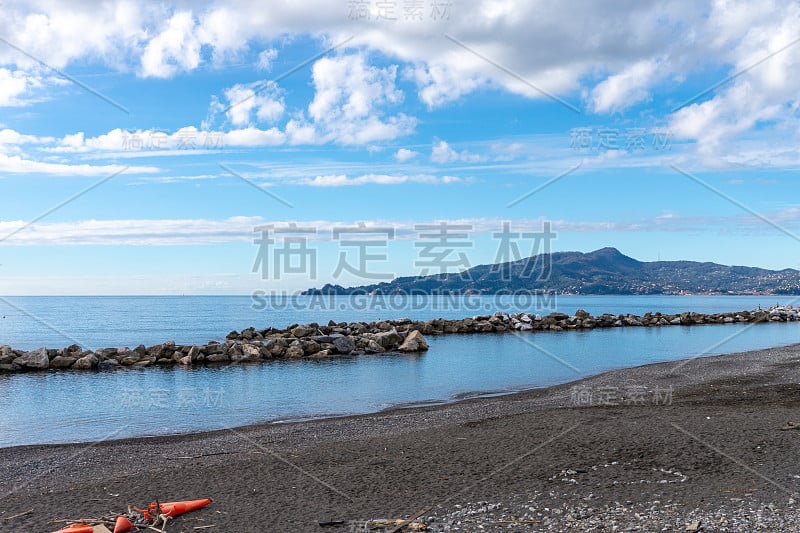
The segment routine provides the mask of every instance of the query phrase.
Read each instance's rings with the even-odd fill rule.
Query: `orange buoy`
[[[125,516],[117,517],[113,533],[124,533],[132,530],[133,526],[132,522]]]
[[[196,510],[206,506],[212,502],[212,499],[208,498],[204,499],[162,503],[160,504],[161,512],[166,515],[172,517],[188,512]]]
[[[151,521],[150,510],[148,509],[140,509],[134,506],[133,509],[138,512],[143,514],[144,518],[149,522]],[[155,508],[155,502],[154,502],[150,505],[150,509],[154,510]]]
[[[73,524],[73,525],[55,532],[53,533],[93,533],[93,527],[85,524]]]

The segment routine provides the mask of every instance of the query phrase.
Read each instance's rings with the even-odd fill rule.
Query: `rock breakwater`
[[[594,316],[582,309],[571,315],[555,312],[548,315],[500,312],[460,319],[439,319],[416,321],[407,318],[370,322],[330,322],[323,326],[316,323],[292,325],[284,329],[268,328],[258,330],[252,327],[228,333],[224,342],[211,341],[203,345],[183,345],[170,341],[152,346],[139,345],[135,348],[105,348],[92,351],[76,345],[58,349],[41,348],[31,351],[16,350],[6,345],[0,346],[0,373],[54,369],[105,370],[120,368],[137,368],[160,365],[237,364],[269,360],[314,359],[394,352],[417,353],[429,350],[425,335],[523,333],[621,327],[659,327],[719,324],[785,322],[798,322],[798,310],[790,306],[779,306],[769,309],[728,313],[706,314],[687,312],[680,314],[647,313],[641,316],[629,314],[621,315],[605,314]]]

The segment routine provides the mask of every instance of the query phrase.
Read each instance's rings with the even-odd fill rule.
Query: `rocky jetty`
[[[519,333],[621,327],[652,327],[747,323],[794,322],[798,320],[798,310],[790,306],[779,306],[770,309],[729,313],[706,314],[687,312],[680,314],[647,313],[642,316],[629,314],[621,315],[606,314],[594,316],[581,309],[571,316],[563,313],[539,314],[497,312],[491,315],[477,315],[470,318],[416,321],[406,318],[373,322],[329,322],[325,327],[315,323],[302,325],[295,324],[283,329],[269,328],[258,330],[252,327],[239,332],[231,331],[224,342],[211,341],[204,345],[180,345],[172,341],[148,347],[141,345],[135,348],[105,348],[90,352],[77,345],[59,349],[40,348],[32,351],[15,350],[6,345],[0,346],[0,373],[54,369],[101,370],[145,367],[155,365],[232,364],[284,359],[323,359],[335,357],[394,352],[416,353],[429,350],[425,335],[496,333]]]

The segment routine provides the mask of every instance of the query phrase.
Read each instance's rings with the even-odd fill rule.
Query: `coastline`
[[[742,501],[770,503],[788,513],[789,492],[800,490],[800,468],[781,458],[796,457],[800,449],[800,431],[780,431],[788,421],[800,422],[800,345],[627,368],[552,387],[432,406],[395,408],[372,414],[299,422],[263,424],[202,433],[118,440],[87,444],[28,446],[0,449],[0,519],[33,510],[8,522],[13,531],[51,531],[50,519],[97,515],[158,499],[215,498],[212,509],[173,522],[168,531],[191,531],[194,526],[217,524],[210,531],[246,530],[268,514],[272,530],[321,531],[318,521],[403,517],[430,505],[433,526],[448,530],[445,523],[471,503],[493,501],[504,506],[523,499],[526,507],[554,509],[554,505],[585,505],[588,494],[599,503],[631,501],[631,509],[644,502],[673,500],[688,512],[695,508],[716,512],[733,501],[725,490],[744,490]],[[670,390],[669,399],[625,401],[631,387]],[[603,403],[575,395],[578,387],[605,394]],[[660,470],[681,472],[688,479],[678,484]],[[533,517],[542,524],[557,517]],[[480,513],[459,520],[482,519]],[[501,506],[482,514],[501,512]],[[515,460],[514,467],[498,470]]]

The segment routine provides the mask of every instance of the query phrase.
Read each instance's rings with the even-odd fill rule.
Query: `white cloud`
[[[795,3],[767,2],[757,5],[740,1],[715,5],[709,17],[709,28],[715,30],[712,45],[717,61],[721,59],[729,65],[730,80],[669,116],[669,127],[677,138],[696,142],[699,154],[708,156],[707,162],[713,165],[716,158],[732,162],[768,160],[774,157],[783,159],[787,153],[793,153],[796,163],[798,118],[793,115],[800,103],[800,79],[790,74],[800,69],[800,43],[789,44],[797,39],[797,21],[800,16],[800,5]],[[740,140],[749,133],[759,132],[763,140],[760,155],[741,151]]]
[[[733,76],[795,39],[800,4],[770,0],[754,4],[745,0],[587,3],[575,0],[549,5],[537,2],[465,0],[449,4],[448,17],[436,20],[429,16],[412,24],[384,24],[376,28],[331,9],[324,0],[280,3],[265,9],[262,4],[215,0],[173,4],[88,0],[65,3],[37,0],[4,2],[0,35],[55,68],[101,63],[123,72],[134,71],[143,76],[168,77],[195,70],[212,61],[216,67],[244,57],[266,69],[274,62],[275,50],[302,34],[318,41],[321,48],[353,35],[353,39],[333,57],[319,59],[311,71],[316,95],[303,117],[295,114],[283,128],[290,144],[320,143],[365,144],[398,138],[414,130],[416,120],[390,108],[400,105],[403,95],[396,84],[397,71],[415,85],[418,99],[434,109],[479,90],[503,91],[538,99],[549,97],[536,87],[575,104],[583,94],[589,109],[597,113],[617,112],[651,99],[654,87],[668,80],[676,85],[689,76],[724,70]],[[797,109],[800,79],[792,74],[800,64],[800,46],[792,46],[714,90],[669,118],[670,127],[710,156],[721,156],[732,137],[782,121]],[[0,105],[23,105],[37,90],[39,64],[9,46],[0,46]],[[269,102],[229,119],[236,128],[279,120],[281,103],[273,97]],[[390,66],[368,66],[364,57],[381,57]],[[468,49],[441,36],[445,33],[462,42]]]
[[[3,244],[18,245],[159,245],[208,244],[252,240],[254,226],[263,222],[262,217],[246,217],[240,216],[217,221],[200,219],[165,219],[93,220],[47,223],[37,223],[2,241]],[[0,234],[8,235],[24,227],[25,221],[0,221]]]
[[[27,95],[34,89],[42,86],[42,80],[37,76],[31,75],[20,70],[11,70],[4,68],[0,68],[0,107],[22,106],[29,104],[29,99],[23,98]]]
[[[295,132],[302,134],[304,139],[308,139],[308,127],[313,127],[315,141],[320,142],[334,142],[347,145],[389,140],[411,133],[417,120],[402,113],[386,116],[383,108],[399,104],[403,101],[404,95],[396,86],[397,65],[393,65],[383,68],[368,65],[363,54],[355,53],[341,56],[321,58],[312,67],[312,79],[315,90],[314,98],[308,107],[308,121],[297,120],[290,135]],[[291,137],[296,144],[298,139]]]
[[[257,66],[259,70],[262,70],[268,72],[272,69],[272,65],[274,61],[278,56],[278,50],[274,48],[269,48],[262,51],[258,54]]]
[[[591,95],[591,108],[598,113],[604,113],[620,111],[649,99],[649,89],[658,75],[659,63],[654,60],[648,59],[634,63],[622,71],[607,78],[593,89]]]
[[[252,244],[254,227],[270,224],[277,228],[289,226],[286,221],[270,221],[258,216],[236,216],[220,220],[196,219],[143,219],[81,220],[65,222],[40,222],[15,233],[26,225],[25,221],[0,221],[0,236],[13,235],[0,241],[0,246],[50,246],[55,245],[152,246],[202,245],[238,242]],[[685,217],[672,213],[637,219],[616,221],[552,220],[541,218],[512,220],[511,231],[541,231],[545,222],[549,222],[553,231],[561,233],[663,232],[703,231],[715,233],[733,224],[757,232],[774,232],[772,228],[757,217],[746,215],[711,217]],[[394,228],[397,240],[414,240],[420,238],[416,226],[420,224],[438,224],[444,220],[401,220],[381,219],[368,221],[358,221],[366,227]],[[502,229],[509,218],[479,217],[446,220],[449,224],[470,226],[470,236],[489,235]],[[340,220],[305,220],[296,222],[304,227],[316,228],[317,232],[308,235],[309,241],[330,241],[332,227],[355,227],[357,222]],[[800,210],[790,208],[767,216],[784,223],[800,221]]]
[[[190,125],[171,133],[155,130],[141,130],[129,131],[117,128],[99,136],[86,138],[83,132],[66,135],[60,139],[44,138],[17,135],[24,141],[52,145],[42,147],[41,151],[57,153],[106,153],[115,157],[164,156],[189,155],[201,153],[205,150],[218,150],[227,147],[238,147],[271,146],[283,144],[285,136],[280,130],[273,128],[265,130],[254,127],[239,128],[226,131],[202,131]],[[2,146],[4,130],[0,132],[0,146]],[[9,138],[15,137],[12,133],[6,133]]]
[[[386,109],[399,105],[405,96],[396,86],[397,65],[380,68],[368,64],[363,54],[356,53],[347,55],[321,58],[312,65],[312,80],[315,90],[313,99],[304,110],[296,110],[285,124],[282,134],[275,126],[269,130],[270,141],[264,144],[278,144],[278,138],[294,145],[335,143],[345,145],[361,145],[390,140],[413,132],[417,120],[402,113],[388,114]],[[283,91],[273,82],[262,81],[244,85],[238,84],[223,90],[223,100],[212,98],[208,118],[202,123],[206,129],[213,125],[215,116],[224,111],[228,122],[234,126],[248,126],[251,133],[255,124],[277,124],[286,112]]]
[[[286,133],[290,144],[298,145],[299,144],[312,144],[318,142],[316,131],[313,126],[300,120],[292,119],[286,123]]]
[[[167,184],[184,182],[199,181],[211,180],[219,178],[219,175],[211,174],[205,174],[201,175],[191,175],[169,176],[147,177],[142,177],[133,184],[139,184],[154,183]]]
[[[263,81],[245,85],[235,85],[225,90],[224,95],[229,105],[225,115],[234,126],[252,125],[256,123],[274,123],[284,115],[285,105],[281,93],[274,82]],[[218,103],[217,107],[222,107]]]
[[[445,140],[440,140],[434,143],[430,157],[433,162],[444,164],[458,161],[471,163],[483,161],[485,158],[467,151],[466,150],[459,152],[455,151]]]
[[[301,178],[293,181],[293,183],[318,187],[334,187],[364,185],[368,184],[391,185],[396,185],[410,183],[437,184],[446,184],[462,182],[462,178],[451,176],[437,176],[424,174],[418,175],[398,175],[376,174],[367,174],[351,178],[346,175],[333,175],[317,176],[313,178]]]
[[[224,135],[224,146],[241,146],[245,147],[262,146],[273,146],[285,143],[285,134],[276,128],[271,128],[267,131],[252,127],[246,128],[228,131]]]
[[[405,162],[409,160],[413,159],[420,155],[419,152],[404,148],[400,148],[394,155],[395,159],[400,162]]]
[[[248,26],[248,21],[243,19],[235,6],[219,5],[205,12],[195,13],[200,19],[196,27],[197,39],[202,43],[212,47],[212,61],[219,66],[223,64],[229,59],[236,59],[239,52],[247,48],[247,43],[249,36],[247,32],[243,31],[243,27]]]
[[[474,64],[474,56],[472,64],[465,68],[465,65],[454,62],[450,63],[428,64],[420,63],[407,71],[405,75],[415,81],[418,87],[418,97],[431,109],[436,108],[470,93],[483,86],[488,86],[489,78],[475,71],[483,69],[478,65]]]
[[[175,4],[88,0],[64,3],[35,0],[4,3],[4,20],[0,22],[0,34],[32,55],[60,69],[78,61],[99,61],[122,71],[136,70],[141,76],[169,77],[196,69],[210,60],[217,66],[240,58],[242,53],[261,51],[256,61],[263,69],[273,62],[273,48],[263,48],[285,36],[309,35],[327,44],[353,35],[349,47],[378,52],[407,66],[407,76],[416,83],[420,100],[434,108],[483,87],[492,87],[534,98],[545,98],[531,84],[560,95],[579,90],[582,79],[601,71],[612,76],[661,52],[678,56],[693,52],[721,34],[715,27],[714,11],[736,11],[735,6],[708,2],[606,3],[565,2],[549,5],[519,0],[494,1],[470,0],[448,3],[438,18],[428,13],[415,23],[385,24],[373,30],[362,21],[346,17],[346,8],[331,10],[327,0],[279,3],[266,9],[261,3],[211,0]],[[15,65],[25,71],[36,63],[11,49],[0,50],[0,64]],[[443,33],[456,37],[488,61],[442,37]],[[776,5],[759,9],[763,19],[780,20],[769,10],[780,12]]]
[[[98,165],[53,163],[29,160],[16,155],[12,156],[0,154],[0,172],[12,174],[44,174],[60,176],[107,176],[121,171],[127,167],[120,165]],[[161,171],[157,167],[145,166],[131,166],[125,171],[130,174],[139,173],[153,173]]]
[[[24,145],[45,144],[56,142],[56,139],[52,137],[40,137],[33,135],[22,134],[14,130],[7,128],[0,130],[0,152],[6,152],[13,148]]]
[[[167,22],[166,27],[155,37],[150,40],[145,47],[141,59],[141,74],[146,77],[150,76],[162,78],[170,77],[182,70],[194,70],[200,63],[200,53],[201,43],[196,34],[196,23],[190,11],[181,11],[175,13]]]

